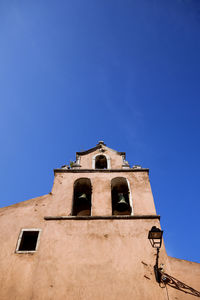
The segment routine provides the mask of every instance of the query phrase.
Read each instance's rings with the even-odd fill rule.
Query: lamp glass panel
[[[151,232],[150,237],[152,239],[161,239],[162,237],[162,232],[158,231],[160,232]]]

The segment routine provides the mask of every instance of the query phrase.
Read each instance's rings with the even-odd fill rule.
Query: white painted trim
[[[91,186],[91,197],[90,197],[91,199],[91,203],[90,216],[92,216],[93,210],[93,203],[92,199],[93,201],[92,197],[93,199],[92,185],[92,181],[90,178]]]
[[[129,204],[131,207],[131,215],[134,215],[133,210],[133,203],[131,190],[129,180],[126,178],[127,183],[129,192]]]
[[[111,202],[112,200],[112,187],[111,183],[113,179],[118,178],[122,178],[126,180],[128,187],[128,192],[129,204],[131,208],[131,214],[129,215],[134,215],[133,208],[133,203],[131,190],[129,181],[126,177],[122,176],[116,176],[118,177],[113,177],[110,182],[111,196]]]
[[[79,166],[80,164],[80,156],[78,156],[76,162]]]
[[[95,155],[94,155],[92,159],[92,169],[95,169],[95,163],[96,157],[101,155],[106,157],[107,161],[107,169],[111,169],[111,162],[110,158],[107,154],[103,153],[99,153]]]
[[[15,253],[35,253],[38,249],[40,239],[40,235],[42,230],[37,228],[24,228],[22,229],[21,229],[17,244],[16,250]],[[26,231],[38,231],[38,236],[36,244],[36,246],[35,250],[27,251],[23,251],[19,250],[21,251],[18,250],[20,246],[21,240],[23,235],[23,231],[24,232]]]

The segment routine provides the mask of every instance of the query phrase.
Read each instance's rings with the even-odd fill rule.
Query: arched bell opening
[[[103,155],[98,155],[97,157],[96,155],[95,162],[95,169],[107,169],[108,165],[107,167],[107,158]]]
[[[92,190],[91,183],[90,179],[86,178],[81,178],[77,180],[76,180],[74,184],[74,191],[73,204],[72,215],[77,216],[90,216],[91,214],[91,196]]]
[[[129,197],[129,189],[128,184],[126,179],[122,177],[117,177],[111,180],[112,205],[112,215],[131,215],[131,211],[132,211],[130,204]]]

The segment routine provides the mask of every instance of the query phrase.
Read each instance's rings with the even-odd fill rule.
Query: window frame
[[[102,153],[98,153],[92,157],[92,169],[100,171],[98,170],[105,170],[103,171],[111,169],[111,161],[110,156],[106,155],[108,154]],[[96,162],[96,157],[99,156],[101,156],[99,155],[105,156],[105,157],[107,161],[107,169],[97,169],[95,168]]]
[[[40,238],[41,233],[42,229],[36,228],[22,228],[19,235],[16,248],[15,253],[24,253],[22,254],[31,253],[35,253],[38,249]],[[28,232],[26,231],[36,231],[38,232],[38,236],[37,238],[35,250],[19,250],[22,238],[24,232]]]

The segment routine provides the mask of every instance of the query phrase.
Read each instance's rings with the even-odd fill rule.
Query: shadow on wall
[[[182,282],[168,274],[163,272],[160,270],[159,269],[160,277],[160,287],[165,288],[167,284],[168,285],[173,288],[188,294],[198,297],[200,297],[200,292],[196,290]]]

